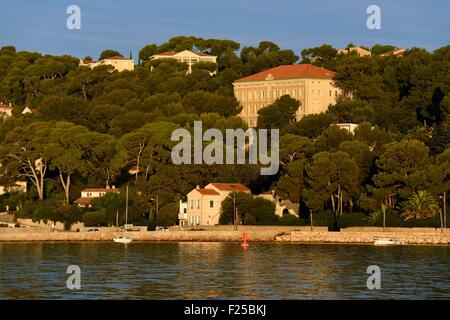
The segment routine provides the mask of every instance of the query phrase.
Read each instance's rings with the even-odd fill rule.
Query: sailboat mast
[[[128,224],[127,220],[128,222],[128,189],[129,185],[127,183],[126,194],[126,201],[125,216],[126,220],[125,218],[125,224]]]

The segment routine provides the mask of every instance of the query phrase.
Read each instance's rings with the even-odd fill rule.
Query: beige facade
[[[217,63],[217,56],[210,55],[205,53],[198,53],[192,52],[188,50],[185,50],[181,52],[172,52],[174,51],[164,52],[159,54],[153,55],[150,59],[154,60],[155,59],[174,59],[180,62],[186,63],[188,66],[188,73],[192,72],[192,66],[199,62],[206,62]],[[216,72],[212,73],[213,74]]]
[[[283,95],[288,95],[295,99],[299,100],[301,104],[296,113],[296,119],[299,120],[305,115],[321,113],[327,110],[330,105],[335,104],[337,99],[341,92],[334,83],[335,72],[309,64],[301,64],[299,65],[285,65],[274,68],[240,79],[233,83],[235,96],[243,108],[240,116],[251,127],[255,127],[257,124],[258,111],[262,108],[268,106]]]
[[[283,217],[284,215],[289,214],[299,217],[299,208],[298,204],[293,203],[289,200],[286,200],[281,197],[273,190],[272,191],[268,191],[257,196],[267,200],[268,200],[274,203],[275,207],[275,214],[279,216],[279,217]]]
[[[203,188],[197,187],[187,194],[187,212],[184,216],[181,211],[185,203],[180,202],[180,213],[179,218],[184,218],[180,220],[180,225],[199,226],[215,225],[219,223],[222,201],[232,192],[245,192],[250,193],[249,189],[243,185],[238,183],[211,183]]]
[[[363,48],[359,47],[351,47],[351,48],[340,50],[338,50],[337,54],[347,54],[355,52],[358,55],[362,57],[367,56],[371,57],[371,52]]]
[[[12,185],[8,186],[4,186],[0,185],[0,195],[4,195],[6,193],[26,193],[27,191],[27,182],[25,181],[17,181]]]
[[[12,103],[6,104],[5,104],[2,102],[0,102],[0,118],[6,118],[12,116]]]
[[[382,58],[393,56],[398,57],[402,57],[406,54],[407,50],[403,48],[397,48],[397,49],[390,51],[386,53],[380,55],[381,59]]]
[[[114,67],[117,71],[121,72],[126,70],[131,71],[135,70],[134,69],[134,60],[130,59],[127,59],[121,56],[116,56],[98,61],[86,61],[80,60],[80,66],[87,66],[91,68],[92,69],[98,66],[105,65],[110,65]]]

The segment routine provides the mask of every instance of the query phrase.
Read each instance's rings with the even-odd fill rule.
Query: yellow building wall
[[[299,120],[305,115],[321,113],[327,110],[330,104],[335,104],[337,99],[341,92],[334,84],[333,80],[327,79],[289,79],[285,80],[272,80],[264,81],[238,82],[234,83],[234,93],[236,98],[243,108],[240,116],[251,128],[257,125],[258,110],[271,104],[283,95],[288,95],[300,101],[301,105],[296,114],[296,119]]]

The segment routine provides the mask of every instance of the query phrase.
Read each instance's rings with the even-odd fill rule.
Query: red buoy
[[[241,244],[241,247],[245,249],[248,249],[250,245],[249,244],[247,241],[248,241],[249,237],[250,236],[246,233],[243,233],[241,236],[242,240],[243,240]]]

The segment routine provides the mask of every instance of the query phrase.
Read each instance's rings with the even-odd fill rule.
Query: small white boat
[[[374,241],[374,245],[377,246],[388,246],[397,245],[400,244],[396,241],[392,239],[386,238],[375,238]]]
[[[114,242],[117,243],[128,244],[132,242],[132,239],[129,237],[125,235],[125,230],[126,232],[125,226],[123,231],[124,233],[124,234],[113,239]],[[126,195],[126,199],[125,218],[125,225],[127,224],[128,212],[128,186],[127,184]],[[116,224],[117,226],[117,223]]]
[[[132,239],[126,236],[120,236],[112,239],[116,243],[120,243],[127,244],[132,242]]]

